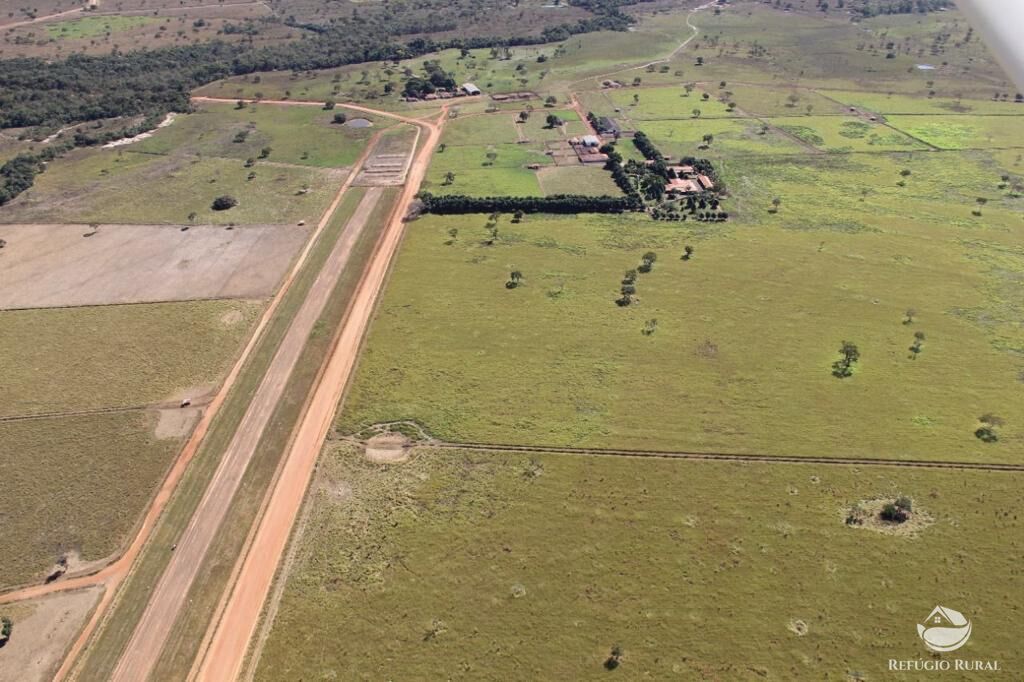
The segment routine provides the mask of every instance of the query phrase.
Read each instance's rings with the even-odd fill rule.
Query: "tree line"
[[[487,197],[471,197],[463,195],[434,195],[428,192],[422,192],[419,196],[424,212],[436,214],[511,213],[518,211],[529,213],[575,214],[582,213],[619,213],[642,209],[642,203],[635,197],[594,196],[561,194],[544,197],[521,197],[509,196]]]

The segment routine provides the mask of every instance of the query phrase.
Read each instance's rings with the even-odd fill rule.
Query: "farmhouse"
[[[703,190],[701,188],[697,181],[690,179],[673,178],[669,182],[666,188],[667,192],[672,192],[684,194],[697,193]]]

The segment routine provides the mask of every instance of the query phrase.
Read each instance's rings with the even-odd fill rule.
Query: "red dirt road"
[[[335,347],[283,463],[281,473],[252,542],[244,557],[220,619],[215,621],[207,634],[208,648],[201,652],[192,678],[212,682],[223,682],[237,679],[241,673],[251,639],[296,518],[301,507],[316,462],[351,374],[380,292],[404,232],[404,216],[424,176],[432,154],[440,139],[446,111],[442,111],[440,123],[405,119],[426,130],[428,136],[411,165],[404,190],[350,305]]]
[[[59,681],[66,676],[113,601],[118,589],[148,540],[153,529],[192,459],[198,450],[211,424],[266,327],[306,261],[317,239],[329,222],[358,171],[369,155],[375,143],[375,138],[367,147],[338,191],[283,282],[253,331],[248,342],[169,471],[140,524],[135,536],[125,550],[116,560],[97,572],[16,590],[0,595],[0,604],[30,599],[55,592],[71,590],[99,584],[105,587],[103,595],[86,625],[71,647],[55,677]]]
[[[113,673],[114,682],[136,682],[148,679],[192,587],[203,561],[228,511],[238,487],[275,409],[310,334],[350,257],[354,246],[383,192],[382,188],[370,188],[356,209],[299,309],[221,460],[188,527],[182,536],[141,617]]]

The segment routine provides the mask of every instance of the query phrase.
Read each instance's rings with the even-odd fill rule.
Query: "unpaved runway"
[[[138,682],[148,679],[197,575],[208,550],[232,502],[235,493],[312,330],[350,257],[353,248],[383,192],[382,188],[370,188],[344,229],[288,330],[219,464],[214,476],[151,597],[111,678],[118,682]]]
[[[254,631],[309,483],[310,478],[345,387],[350,377],[379,294],[404,231],[404,216],[417,191],[441,134],[441,125],[415,120],[416,125],[426,129],[428,137],[410,167],[406,185],[347,312],[339,338],[307,410],[303,416],[296,436],[282,464],[282,471],[224,608],[222,617],[213,623],[207,637],[210,644],[197,661],[198,672],[191,677],[208,682],[226,682],[238,678]],[[446,121],[446,111],[442,111],[440,122]]]

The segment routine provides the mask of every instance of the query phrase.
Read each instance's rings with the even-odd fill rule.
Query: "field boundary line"
[[[790,464],[820,464],[836,466],[887,466],[891,467],[997,471],[1024,473],[1024,464],[926,460],[900,460],[848,457],[781,455],[746,453],[712,453],[610,448],[581,448],[561,446],[523,445],[438,441],[432,440],[412,447],[436,449],[471,450],[494,452],[529,452],[541,454],[557,454],[591,456],[606,456],[636,458],[648,458]]]

